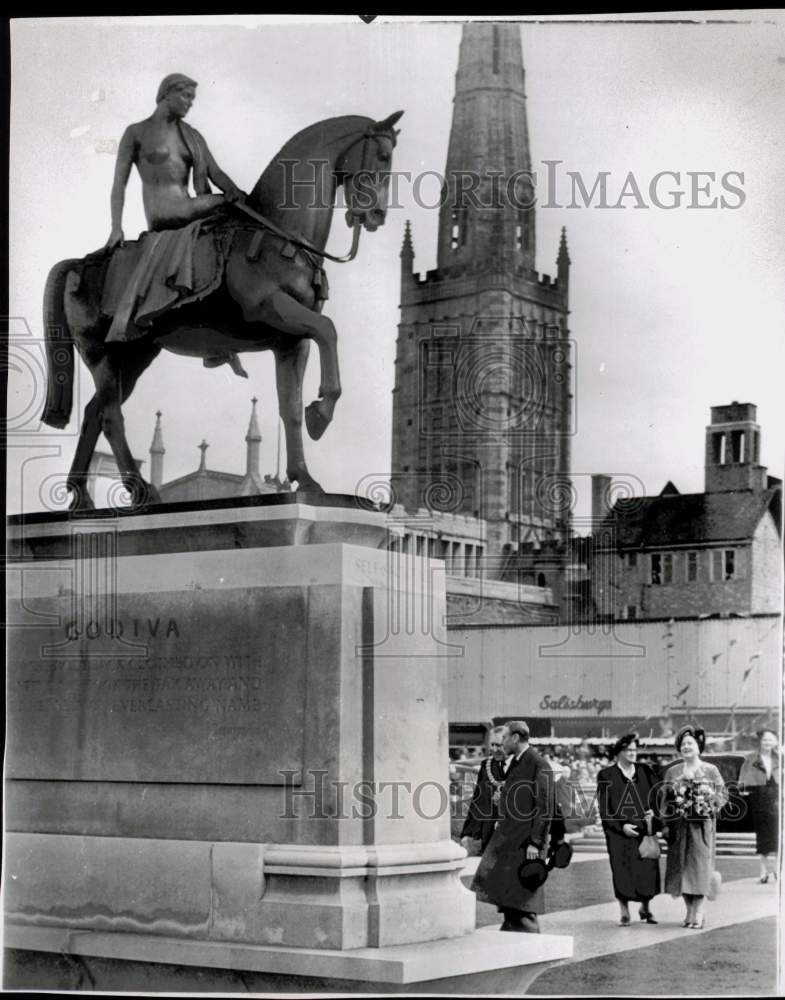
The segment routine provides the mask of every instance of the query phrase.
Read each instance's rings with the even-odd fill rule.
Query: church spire
[[[481,268],[502,259],[507,266],[533,268],[535,251],[534,202],[524,83],[520,26],[513,23],[476,22],[464,24],[457,72],[453,115],[446,169],[446,195],[440,208],[438,269],[454,266]]]
[[[163,483],[163,458],[165,451],[163,440],[161,421],[162,413],[159,409],[156,413],[156,423],[152,440],[149,451],[151,458],[151,485],[158,487]]]

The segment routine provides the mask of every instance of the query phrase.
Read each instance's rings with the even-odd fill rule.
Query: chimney
[[[612,476],[605,474],[593,474],[591,478],[592,482],[592,499],[591,510],[593,530],[597,530],[610,511],[611,507],[611,496]]]

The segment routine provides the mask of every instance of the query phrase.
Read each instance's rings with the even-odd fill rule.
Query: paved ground
[[[757,861],[753,858],[718,858],[717,866],[723,877],[723,889],[718,899],[706,904],[706,929],[699,931],[682,928],[683,902],[661,894],[651,905],[660,923],[654,926],[637,921],[629,928],[618,927],[618,906],[613,897],[609,865],[605,854],[575,854],[569,869],[552,872],[545,887],[547,914],[540,919],[543,932],[571,934],[574,939],[574,959],[547,970],[536,979],[527,992],[534,995],[661,996],[777,995],[777,919],[780,897],[778,884],[760,885],[757,879]],[[499,924],[500,918],[494,906],[477,903],[477,927]],[[471,872],[466,873],[465,882],[471,882]],[[470,859],[472,872],[477,859]]]

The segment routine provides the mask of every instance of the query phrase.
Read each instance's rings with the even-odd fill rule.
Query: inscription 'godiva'
[[[109,637],[118,638],[124,635],[131,637],[149,637],[154,638],[159,636],[165,638],[180,637],[180,631],[176,620],[170,618],[164,627],[160,617],[153,619],[149,618],[143,619],[134,618],[128,624],[118,619],[101,622],[92,620],[85,622],[74,620],[67,623],[65,627],[66,639],[75,640],[84,636],[89,639],[96,639],[102,637]]]

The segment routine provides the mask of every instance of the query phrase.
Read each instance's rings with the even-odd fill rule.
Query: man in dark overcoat
[[[501,817],[480,862],[471,887],[479,900],[495,904],[503,915],[501,930],[539,933],[538,915],[545,912],[543,886],[521,878],[520,870],[525,863],[544,859],[552,810],[553,794],[553,773],[547,763],[529,744],[529,728],[523,720],[506,723],[502,733],[503,750],[508,754],[505,782],[500,801]]]
[[[503,749],[502,738],[502,727],[498,727],[490,733],[490,756],[484,759],[480,767],[465,821],[461,834],[461,843],[469,850],[470,844],[463,841],[481,840],[480,853],[484,852],[491,838],[500,815],[500,800],[503,787],[506,756]]]

